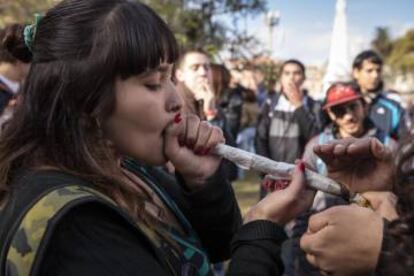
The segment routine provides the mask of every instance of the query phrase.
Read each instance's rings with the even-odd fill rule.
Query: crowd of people
[[[234,70],[213,62],[213,58],[201,49],[181,50],[167,24],[150,8],[144,4],[122,0],[62,0],[31,25],[11,24],[0,31],[0,275],[218,275],[224,273],[230,275],[412,275],[414,271],[413,169],[414,145],[411,138],[412,126],[396,94],[388,91],[382,79],[383,60],[375,51],[367,50],[357,55],[352,66],[352,81],[332,83],[323,101],[314,100],[305,89],[306,66],[296,58],[282,62],[279,82],[265,86],[262,80],[246,85]],[[259,200],[242,218],[232,185],[236,179],[244,177],[245,171],[211,153],[220,142],[262,155],[274,160],[296,164],[289,179],[277,180],[264,177]],[[370,208],[357,206],[340,197],[307,188],[305,167],[334,179],[352,194],[359,193],[370,202]],[[225,269],[222,263],[230,259]]]

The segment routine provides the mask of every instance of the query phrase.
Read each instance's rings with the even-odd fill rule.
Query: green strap
[[[27,212],[22,219],[12,238],[7,254],[7,276],[29,276],[31,272],[38,253],[39,247],[45,238],[45,234],[50,223],[65,207],[69,206],[73,203],[95,198],[103,199],[106,202],[116,207],[116,204],[111,199],[95,190],[89,188],[76,185],[71,185],[52,190],[35,203]]]

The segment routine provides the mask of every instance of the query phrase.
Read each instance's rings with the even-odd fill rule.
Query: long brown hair
[[[212,85],[213,91],[215,95],[216,101],[219,101],[229,87],[231,78],[231,75],[229,71],[224,65],[220,64],[211,64],[212,76]]]
[[[389,243],[387,247],[391,250],[382,253],[383,258],[379,260],[384,262],[380,263],[381,271],[385,275],[414,275],[414,147],[413,136],[409,136],[404,139],[398,151],[395,159],[396,163],[397,175],[395,188],[395,192],[398,197],[398,211],[400,218],[390,223],[388,230],[383,241]]]
[[[19,169],[29,169],[41,166],[52,166],[86,179],[115,200],[120,205],[126,208],[134,215],[138,215],[143,203],[136,189],[121,180],[121,172],[113,153],[104,138],[98,123],[111,115],[115,105],[114,82],[117,77],[124,79],[158,67],[162,61],[173,63],[178,57],[178,49],[174,36],[162,19],[145,5],[124,0],[64,0],[47,12],[37,28],[32,48],[32,65],[22,92],[23,99],[17,108],[15,115],[2,134],[0,142],[0,199],[3,203],[7,197],[13,178]],[[14,45],[21,46],[22,41],[22,32],[16,32],[8,36],[8,41],[15,41]]]

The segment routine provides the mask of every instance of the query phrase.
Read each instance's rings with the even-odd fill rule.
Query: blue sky
[[[284,59],[294,57],[302,60],[308,64],[321,65],[327,61],[335,11],[336,0],[268,0],[268,6],[270,10],[279,10],[281,14],[281,21],[274,34],[274,56]],[[347,0],[348,33],[350,42],[350,52],[351,56],[369,46],[377,26],[388,26],[393,36],[398,36],[404,33],[408,28],[414,28],[414,0]],[[264,24],[264,16],[258,16],[247,21],[248,31],[256,34],[261,41],[267,45],[268,32]]]

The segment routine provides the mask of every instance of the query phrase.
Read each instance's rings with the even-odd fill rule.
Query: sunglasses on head
[[[338,118],[342,118],[345,114],[354,112],[358,107],[358,101],[354,101],[356,102],[346,103],[348,104],[343,104],[331,107],[330,109],[333,114]]]

